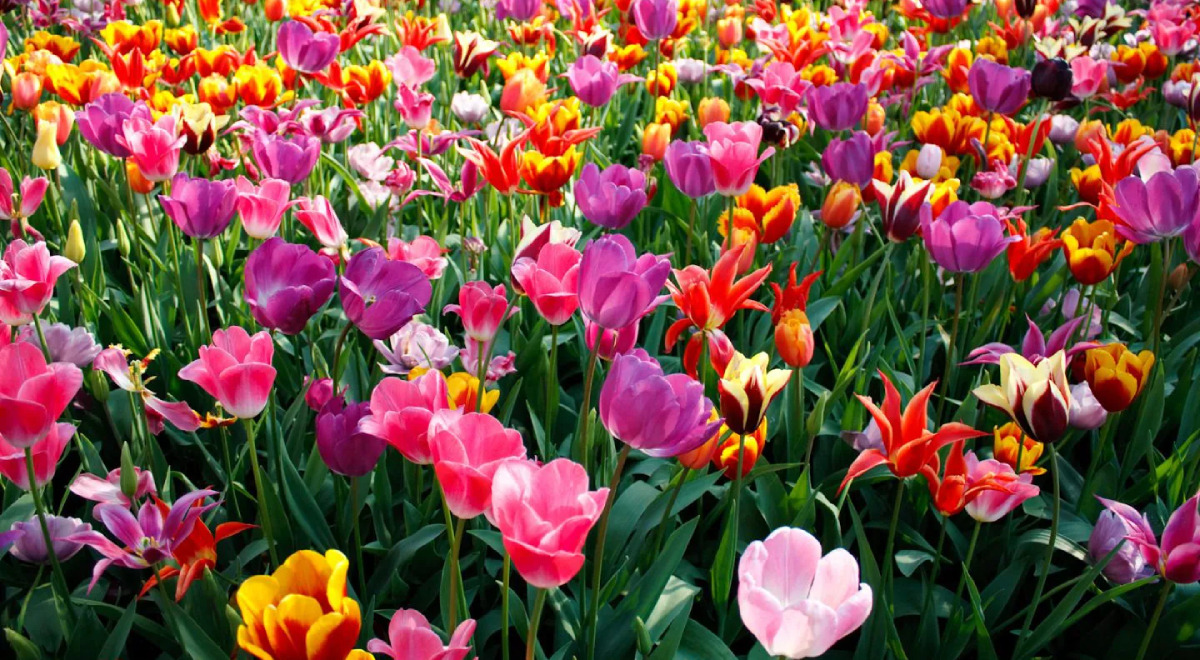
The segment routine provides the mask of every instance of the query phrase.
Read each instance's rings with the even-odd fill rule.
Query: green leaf
[[[689,618],[675,658],[679,660],[736,660],[736,656],[732,653],[722,640],[713,633],[693,620]]]
[[[43,657],[40,649],[27,638],[10,628],[5,628],[5,635],[9,646],[14,653],[14,657],[18,660],[42,660]]]
[[[292,513],[288,517],[294,521],[309,540],[319,551],[339,547],[323,513],[298,473],[286,451],[281,453],[280,460],[283,470],[282,482],[284,494]]]
[[[444,532],[444,524],[430,524],[420,529],[415,533],[405,538],[394,545],[376,567],[366,587],[364,598],[377,598],[382,595],[384,590],[398,571],[411,560],[419,550],[435,540]]]
[[[133,625],[136,614],[137,599],[133,599],[106,639],[97,656],[97,660],[118,660],[124,650],[129,633]]]
[[[171,617],[176,623],[179,642],[188,656],[195,660],[229,660],[230,652],[219,647],[206,633],[187,612],[168,599],[166,600],[159,603],[169,612]]]

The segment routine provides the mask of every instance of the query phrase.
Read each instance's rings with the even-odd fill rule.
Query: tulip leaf
[[[32,642],[27,638],[9,627],[4,629],[7,643],[14,654],[15,660],[42,660],[43,656],[41,650]],[[98,656],[99,659],[105,656]]]
[[[124,650],[129,633],[133,625],[136,614],[137,601],[135,598],[125,610],[113,629],[109,632],[104,644],[96,656],[96,660],[117,660]]]
[[[702,625],[693,620],[689,619],[680,643],[678,651],[674,657],[678,660],[737,660],[735,656],[721,639]]]
[[[170,619],[174,620],[179,640],[184,651],[193,660],[227,660],[230,656],[229,652],[220,648],[205,632],[188,613],[168,598],[159,603],[168,611]]]
[[[282,484],[284,496],[293,512],[289,518],[294,520],[313,546],[320,551],[338,547],[325,516],[297,471],[286,452],[281,452],[280,461],[282,468]]]

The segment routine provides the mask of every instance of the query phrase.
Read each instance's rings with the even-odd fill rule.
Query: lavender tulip
[[[926,202],[921,211],[921,228],[926,247],[934,261],[944,269],[954,272],[980,272],[1011,243],[1019,241],[1020,237],[1004,237],[1005,229],[996,207],[987,202],[968,203],[964,201],[956,201],[947,206],[935,219],[930,205]]]
[[[369,474],[375,467],[386,445],[383,439],[364,430],[360,423],[361,419],[370,415],[370,402],[363,402],[346,404],[341,396],[334,396],[325,404],[316,419],[316,444],[321,457],[332,472],[345,476],[359,477]]]
[[[628,225],[646,205],[647,201],[645,176],[640,170],[632,169],[619,164],[613,164],[601,172],[595,163],[587,163],[574,186],[574,193],[577,204],[584,217],[596,225],[615,230],[621,229]]]
[[[641,80],[639,77],[627,74],[621,74],[616,64],[589,54],[585,54],[574,62],[566,74],[564,74],[576,96],[584,103],[594,107],[606,105],[620,86]]]
[[[102,350],[92,334],[84,327],[71,327],[61,322],[42,326],[51,362],[62,363],[70,363],[81,368],[89,367]],[[33,325],[24,325],[17,336],[19,341],[31,343],[41,349],[42,344]]]
[[[1126,584],[1154,574],[1155,569],[1144,557],[1142,547],[1146,545],[1155,546],[1155,537],[1147,519],[1129,505],[1097,497],[1108,509],[1101,513],[1087,543],[1089,559],[1094,563],[1104,559],[1119,543],[1125,543],[1102,571],[1106,577],[1119,584]]]
[[[674,32],[678,19],[678,0],[635,0],[632,7],[633,18],[638,30],[646,39],[651,41],[660,40],[669,36]]]
[[[604,425],[613,436],[653,457],[673,457],[695,449],[716,433],[722,421],[709,421],[713,403],[705,397],[703,385],[684,374],[664,375],[659,363],[640,349],[615,358],[600,393],[599,416]]]
[[[648,253],[638,256],[632,243],[623,235],[608,235],[592,241],[585,248],[581,262],[578,283],[579,306],[585,317],[602,328],[613,330],[624,328],[643,315],[645,311],[667,297],[659,295],[671,271],[670,260],[666,257]]]
[[[922,5],[934,18],[946,20],[961,17],[966,9],[968,4],[967,0],[923,0]]]
[[[336,280],[335,268],[331,260],[316,253],[307,246],[287,243],[277,236],[256,247],[245,262],[245,297],[252,315],[260,325],[290,335],[299,334],[312,316],[331,298]]]
[[[529,21],[537,15],[541,9],[543,3],[542,0],[499,0],[495,5],[497,18],[500,20],[511,19],[517,22],[525,22]]]
[[[857,131],[848,139],[832,139],[822,155],[822,163],[825,171],[832,179],[844,181],[862,187],[872,182],[874,171],[874,159],[875,151],[870,136],[862,131]]]
[[[975,60],[968,74],[968,83],[972,97],[983,110],[1004,115],[1012,115],[1022,107],[1029,95],[1031,87],[1031,76],[1028,70],[1010,67],[982,57]]]
[[[374,345],[388,362],[379,366],[384,373],[399,375],[406,375],[415,368],[420,367],[430,370],[440,370],[450,366],[459,353],[459,349],[451,344],[445,335],[431,325],[413,319],[390,337],[387,342],[376,340]]]
[[[695,199],[707,196],[715,192],[715,184],[712,171],[712,162],[705,143],[701,141],[674,141],[669,144],[665,152],[664,163],[667,173],[675,187],[686,196]]]
[[[158,198],[168,216],[187,236],[197,239],[208,239],[219,235],[228,227],[237,209],[238,194],[234,180],[213,180],[202,178],[194,178],[181,171],[171,179],[171,195],[159,195]]]
[[[1200,222],[1200,173],[1193,167],[1182,167],[1173,171],[1159,171],[1144,181],[1136,176],[1127,177],[1116,183],[1113,208],[1118,220],[1116,230],[1123,237],[1135,243],[1142,244],[1170,238],[1181,234],[1191,225]]]
[[[35,518],[14,523],[10,531],[0,535],[0,546],[7,542],[14,543],[10,550],[13,556],[25,562],[35,564],[48,564],[50,559],[39,520]],[[52,543],[55,557],[61,562],[71,558],[83,547],[83,543],[68,538],[75,534],[90,531],[92,526],[76,518],[47,515],[45,519]]]
[[[820,128],[831,131],[840,131],[849,129],[858,124],[867,111],[869,98],[868,90],[865,84],[836,83],[832,85],[814,87],[807,93],[807,105],[811,119]]]
[[[288,136],[272,134],[257,130],[254,135],[251,150],[255,163],[267,177],[285,180],[294,185],[304,181],[311,173],[320,155],[321,140],[315,137],[299,134]]]
[[[307,74],[314,74],[322,71],[334,61],[340,51],[340,41],[337,35],[322,31],[316,33],[306,24],[293,20],[281,24],[277,33],[277,47],[279,54],[287,65],[296,71]]]
[[[429,280],[417,266],[407,262],[389,260],[383,248],[371,248],[353,255],[340,281],[339,292],[346,315],[369,338],[380,340],[387,338],[404,326],[414,315],[423,312],[431,297],[432,288]]]

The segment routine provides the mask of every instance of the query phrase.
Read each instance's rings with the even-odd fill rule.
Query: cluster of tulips
[[[815,0],[0,0],[0,218],[9,222],[0,260],[0,620],[14,657],[370,660],[677,658],[938,657],[1183,657],[1200,647],[1200,421],[1192,395],[1200,374],[1200,326],[1189,294],[1200,256],[1200,7],[1187,0]]]

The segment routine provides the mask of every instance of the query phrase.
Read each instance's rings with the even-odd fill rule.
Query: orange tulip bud
[[[653,158],[656,162],[662,160],[665,154],[665,151],[671,139],[671,125],[663,123],[649,123],[644,130],[642,143],[643,153]]]
[[[506,113],[521,113],[530,114],[538,106],[545,102],[547,95],[546,85],[529,69],[519,69],[507,80],[503,88],[500,101],[500,109]]]
[[[1084,372],[1085,377],[1097,401],[1109,412],[1119,412],[1128,408],[1144,388],[1155,360],[1154,354],[1146,349],[1136,355],[1123,344],[1112,343],[1087,351]]]
[[[830,189],[821,208],[821,220],[827,226],[833,229],[839,229],[845,227],[854,219],[862,199],[860,190],[856,185],[843,181],[838,181]]]
[[[729,105],[724,99],[717,97],[708,97],[701,100],[698,106],[697,115],[697,122],[702,129],[709,124],[715,122],[728,122],[730,117],[731,110]]]
[[[812,327],[805,312],[797,309],[785,313],[775,327],[774,339],[777,350],[781,358],[788,365],[794,367],[802,367],[807,366],[813,357],[814,349],[814,340]]]
[[[723,469],[727,478],[735,479],[738,473],[739,449],[741,450],[741,476],[746,476],[752,469],[760,456],[767,437],[767,421],[765,417],[753,433],[745,435],[731,434],[724,442],[719,445],[714,453],[712,461],[715,467]],[[726,427],[722,426],[720,433],[724,434]]]
[[[1016,422],[1009,422],[994,429],[993,454],[997,461],[1007,464],[1019,473],[1029,473],[1033,475],[1043,474],[1046,470],[1035,466],[1044,451],[1044,444],[1025,434]]]
[[[29,110],[36,106],[40,99],[43,87],[41,76],[34,73],[26,71],[17,74],[12,80],[12,106],[20,110]]]

